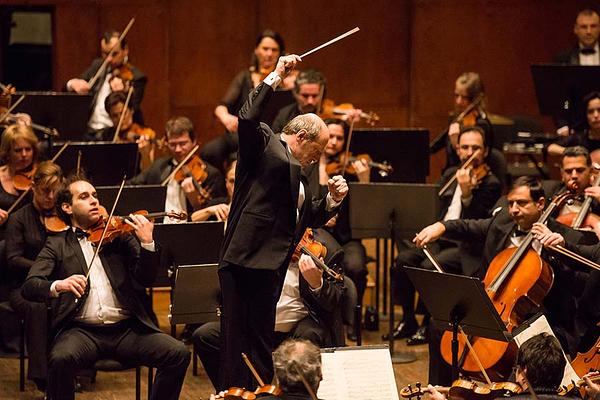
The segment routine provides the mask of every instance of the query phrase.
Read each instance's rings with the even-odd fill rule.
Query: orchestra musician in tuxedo
[[[501,185],[497,177],[491,172],[484,175],[481,179],[477,179],[473,169],[483,168],[489,150],[483,130],[476,126],[464,128],[459,134],[457,151],[462,164],[475,155],[473,162],[469,167],[452,167],[445,171],[440,180],[440,187],[444,187],[451,179],[455,180],[440,197],[440,217],[445,221],[462,218],[471,218],[476,219],[488,217],[494,205],[501,195]],[[420,328],[417,323],[414,303],[415,289],[402,267],[409,266],[433,269],[433,266],[420,249],[407,248],[400,251],[395,265],[392,270],[392,278],[396,284],[396,296],[403,309],[403,317],[393,333],[394,339],[409,337],[408,344],[413,345],[427,343],[429,314],[427,311]],[[466,241],[461,243],[443,239],[431,245],[430,250],[447,272],[472,276],[477,276],[481,268],[481,241]]]
[[[67,180],[56,201],[59,215],[69,227],[62,233],[49,237],[31,268],[22,289],[23,297],[31,301],[49,301],[53,310],[49,328],[53,338],[48,358],[48,394],[52,400],[74,399],[74,370],[90,367],[100,358],[113,358],[127,365],[145,365],[158,368],[150,398],[155,400],[178,399],[190,358],[189,352],[183,343],[162,332],[154,323],[145,308],[138,288],[152,286],[159,266],[159,252],[153,238],[154,224],[141,215],[130,215],[126,223],[132,226],[134,233],[120,235],[102,246],[97,254],[87,231],[101,219],[100,206],[95,188],[86,180],[76,176]]]
[[[101,57],[94,59],[89,67],[79,77],[70,79],[66,84],[66,89],[80,94],[89,94],[93,96],[88,124],[88,131],[92,132],[113,126],[113,124],[104,106],[105,99],[111,92],[123,91],[127,92],[131,85],[134,89],[131,99],[131,103],[134,110],[134,121],[143,125],[143,116],[140,108],[147,82],[146,75],[129,62],[129,47],[126,37],[118,44],[121,32],[114,30],[107,30],[100,39]],[[89,82],[98,71],[107,57],[108,63],[106,68],[90,88]]]
[[[543,301],[543,308],[549,323],[566,352],[572,354],[577,346],[577,335],[575,323],[576,298],[580,293],[580,289],[575,271],[579,269],[575,262],[563,260],[542,246],[542,242],[549,237],[555,237],[554,232],[560,233],[568,243],[579,243],[584,239],[582,234],[549,218],[546,224],[537,223],[546,205],[545,194],[540,181],[534,177],[525,176],[516,179],[507,194],[508,208],[502,208],[491,217],[486,219],[456,219],[437,222],[426,227],[417,234],[413,241],[419,249],[434,242],[443,236],[448,239],[468,241],[484,239],[482,262],[483,267],[478,275],[483,278],[487,272],[487,268],[496,255],[506,248],[519,246],[530,230],[536,238],[531,246],[552,268],[555,282]],[[430,337],[430,382],[438,384],[451,384],[449,366],[444,363],[439,355],[439,332],[435,328]]]
[[[218,389],[226,389],[232,386],[250,387],[252,377],[239,356],[244,351],[253,361],[263,379],[270,380],[273,374],[271,357],[276,305],[293,251],[307,226],[320,227],[330,218],[348,192],[346,181],[340,176],[334,176],[328,182],[329,193],[322,199],[314,198],[307,184],[301,177],[301,167],[318,162],[329,137],[327,127],[319,117],[313,114],[305,114],[297,117],[285,126],[281,134],[276,134],[265,124],[260,123],[261,113],[278,85],[293,69],[301,59],[295,55],[280,57],[275,69],[251,94],[240,112],[238,125],[239,145],[235,187],[228,218],[228,224],[222,249],[219,276],[222,293],[223,312],[221,318],[222,349],[220,363],[222,372]]]

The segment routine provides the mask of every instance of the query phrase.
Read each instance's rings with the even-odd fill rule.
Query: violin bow
[[[161,184],[161,186],[165,186],[186,163],[196,152],[199,148],[200,146],[198,143],[186,156],[173,170],[169,175]]]
[[[103,62],[95,74],[88,82],[89,87],[92,88],[100,76],[106,68],[108,64],[108,60],[109,56],[116,47],[116,46],[121,44],[122,41],[125,37],[133,25],[135,21],[135,17],[132,17],[128,24],[119,37],[117,41],[111,48],[106,57],[104,58]]]
[[[261,387],[265,385],[263,381],[251,362],[247,356],[243,351],[241,354],[242,358],[249,369]]]
[[[342,170],[342,177],[344,177],[346,172],[346,169],[348,165],[349,161],[349,150],[352,137],[353,133],[354,122],[354,118],[353,118],[350,124],[348,136],[348,141],[347,139],[346,146],[344,156],[344,162]]]
[[[444,273],[444,272],[440,264],[439,263],[433,256],[427,247],[428,246],[424,246],[422,249],[425,255],[428,259],[434,266],[439,273]]]
[[[310,386],[303,374],[298,366],[296,361],[294,359],[291,363],[291,366],[295,369],[296,373],[300,376],[302,382],[310,396],[312,400],[318,400],[318,399],[314,391]]]
[[[332,39],[327,42],[320,45],[306,52],[300,56],[301,59],[309,55],[330,45],[338,41],[359,31],[361,29],[358,27],[356,27]]]
[[[93,263],[98,254],[104,239],[109,226],[109,223],[114,214],[115,210],[120,198],[123,189],[126,181],[126,176],[124,176],[121,183],[120,187],[114,202],[110,213],[108,217],[99,242],[95,249],[94,253],[88,267],[88,270],[86,274],[86,281],[88,280],[92,269]]]
[[[77,162],[76,169],[76,175],[79,176],[80,174],[81,169],[82,151],[80,150],[78,150]]]
[[[486,381],[491,387],[492,383],[481,362],[470,341],[468,337],[464,332],[462,328],[462,327],[459,326],[458,328],[466,343],[468,348],[476,362]]]
[[[7,110],[7,111],[0,116],[0,122],[4,121],[19,104],[25,99],[26,95],[21,95],[18,100],[13,103]]]
[[[7,211],[8,215],[9,214],[15,209],[29,192],[32,188],[30,185],[17,199],[9,208]],[[61,148],[57,153],[57,154],[49,161],[54,162],[66,148],[69,144],[71,142],[65,142]]]
[[[133,86],[130,86],[127,95],[126,100],[124,104],[122,112],[121,112],[119,120],[113,137],[112,142],[115,143],[118,141],[121,128],[124,117],[125,114],[128,109],[130,100],[133,92]]]
[[[454,182],[456,179],[456,173],[438,192],[438,196],[442,196],[450,187]],[[460,167],[461,168],[467,168],[473,161],[478,155],[481,149],[477,149]]]

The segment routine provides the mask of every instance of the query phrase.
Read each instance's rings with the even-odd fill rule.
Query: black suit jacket
[[[171,157],[164,157],[155,160],[148,168],[128,181],[128,184],[135,185],[152,185],[161,184],[169,175],[174,167]],[[210,191],[212,198],[226,197],[227,194],[225,186],[225,181],[221,172],[216,168],[205,162],[207,174],[207,177],[201,186]],[[190,203],[186,200],[188,212],[192,213],[193,209]]]
[[[571,65],[580,65],[579,57],[580,49],[578,45],[566,51],[562,52],[558,54],[553,58],[553,62],[562,64]]]
[[[136,67],[132,65],[131,69],[133,74],[133,86],[134,90],[131,98],[130,103],[134,110],[134,121],[143,125],[143,118],[141,110],[141,104],[144,94],[147,81],[147,76]],[[103,58],[95,58],[87,69],[81,74],[79,78],[88,81],[94,76],[100,67],[103,61]],[[106,77],[106,72],[104,73],[96,81],[90,92],[93,97],[91,113],[93,109],[96,103],[99,90]]]
[[[55,333],[68,324],[86,300],[89,292],[87,290],[77,304],[72,293],[62,293],[56,298],[50,297],[50,288],[53,281],[64,279],[75,274],[85,275],[87,271],[87,265],[78,240],[72,229],[68,230],[55,236],[49,237],[29,272],[27,279],[22,287],[23,297],[29,300],[43,302],[50,299],[53,314],[52,323],[52,328]],[[160,332],[146,311],[141,297],[143,288],[151,286],[154,281],[159,265],[159,251],[150,252],[140,247],[138,240],[131,235],[122,235],[102,247],[99,255],[113,290],[122,307],[154,331]]]
[[[312,198],[308,182],[304,182],[305,198],[298,223],[296,222],[299,187],[301,176],[301,166],[292,156],[281,136],[274,134],[268,126],[259,121],[263,109],[273,93],[273,88],[263,83],[254,90],[240,111],[238,128],[239,140],[238,161],[236,171],[236,182],[222,250],[221,266],[232,264],[254,269],[274,270],[288,265],[296,245],[307,226],[319,227],[325,223],[332,213],[327,212],[325,198],[318,200]]]

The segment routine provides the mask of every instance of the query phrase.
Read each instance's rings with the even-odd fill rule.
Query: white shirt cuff
[[[332,198],[330,193],[328,193],[326,199],[326,209],[327,211],[331,211],[335,208],[340,205],[343,200],[338,202],[337,202]]]
[[[153,241],[150,243],[142,243],[140,242],[141,247],[145,249],[146,250],[153,252],[157,250],[156,249],[155,242]]]
[[[54,298],[60,297],[59,296],[59,294],[55,287],[58,281],[53,281],[50,288],[50,296]]]
[[[282,79],[277,73],[273,72],[271,72],[264,80],[263,82],[268,85],[272,87],[274,91],[278,86],[279,86],[282,81]]]

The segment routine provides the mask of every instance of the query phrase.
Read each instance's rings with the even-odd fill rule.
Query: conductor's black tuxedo
[[[143,286],[149,286],[153,283],[159,263],[159,253],[141,248],[138,241],[131,235],[123,235],[104,246],[98,254],[111,287],[114,295],[129,318],[112,324],[108,323],[96,325],[79,322],[73,318],[88,299],[88,288],[93,283],[89,279],[85,294],[76,302],[73,293],[63,293],[55,298],[51,297],[51,286],[53,281],[64,279],[75,274],[85,275],[88,271],[86,261],[79,240],[71,228],[67,231],[49,238],[34,263],[22,288],[24,297],[34,301],[50,300],[52,308],[52,326],[55,336],[48,359],[48,390],[52,400],[73,399],[73,376],[76,369],[92,366],[95,361],[102,358],[113,358],[130,365],[146,365],[158,368],[155,385],[150,399],[178,399],[189,360],[189,353],[183,344],[160,331],[146,311],[141,298]]]
[[[301,165],[294,158],[281,136],[274,134],[268,126],[259,122],[262,111],[273,93],[273,87],[262,83],[251,94],[239,114],[239,145],[235,187],[222,252],[219,274],[223,298],[223,312],[221,320],[222,343],[220,389],[226,389],[231,386],[250,387],[251,377],[240,356],[240,352],[245,352],[253,361],[263,379],[269,382],[273,374],[271,357],[276,305],[285,273],[295,247],[307,226],[319,226],[324,224],[331,215],[326,210],[326,199],[316,200],[312,198],[308,184],[304,182],[305,198],[298,218],[298,201],[301,176]]]

